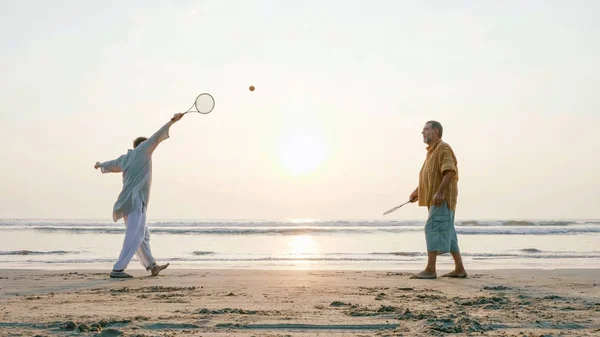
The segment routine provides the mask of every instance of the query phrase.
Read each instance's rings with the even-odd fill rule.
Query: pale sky
[[[112,206],[121,188],[121,174],[103,174],[92,168],[95,162],[113,159],[126,152],[135,136],[150,136],[174,114],[188,108],[201,91],[213,94],[217,105],[210,115],[189,114],[171,128],[171,138],[161,144],[153,156],[154,174],[148,221],[165,218],[232,219],[425,219],[427,209],[409,205],[383,218],[382,212],[405,201],[417,183],[426,148],[420,133],[424,123],[433,118],[444,125],[444,140],[452,146],[458,158],[460,180],[457,219],[529,219],[600,218],[600,140],[596,134],[600,121],[600,1],[358,1],[6,1],[0,1],[0,142],[0,156],[4,174],[0,182],[0,218],[86,218],[111,219]]]

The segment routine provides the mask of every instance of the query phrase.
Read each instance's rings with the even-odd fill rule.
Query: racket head
[[[195,101],[194,105],[197,111],[198,112],[202,114],[207,114],[211,112],[214,108],[215,104],[215,101],[211,94],[205,93],[200,93],[202,94],[198,95]]]
[[[409,203],[411,201],[408,201],[389,210],[382,214],[385,215],[386,215],[396,210]]]
[[[398,206],[397,206],[383,213],[383,215],[386,215],[393,212],[398,209],[402,207],[402,205]]]

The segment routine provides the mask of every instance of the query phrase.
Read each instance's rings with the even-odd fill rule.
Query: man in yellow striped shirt
[[[457,187],[458,177],[457,159],[450,145],[442,141],[443,127],[438,121],[428,121],[425,125],[422,132],[424,142],[428,144],[426,157],[419,175],[419,185],[408,198],[413,202],[419,201],[419,206],[427,206],[429,213],[425,228],[425,232],[428,255],[428,262],[425,270],[411,277],[419,279],[432,279],[437,277],[436,268],[436,259],[438,255],[450,252],[455,262],[455,270],[442,277],[466,278],[467,274],[463,265],[454,224],[454,218],[457,201],[458,191]]]

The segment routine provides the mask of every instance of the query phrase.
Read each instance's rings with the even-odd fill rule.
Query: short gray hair
[[[439,134],[440,139],[441,138],[443,134],[443,128],[441,124],[437,121],[431,120],[432,121],[428,121],[426,124],[428,123],[432,125],[430,126],[434,129],[438,130]]]

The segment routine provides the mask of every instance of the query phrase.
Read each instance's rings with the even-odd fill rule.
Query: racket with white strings
[[[187,111],[182,114],[184,115],[190,112],[194,112],[204,114],[208,114],[214,109],[215,103],[213,96],[208,93],[202,93],[197,96],[193,104]],[[197,110],[192,110],[194,108]]]

